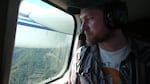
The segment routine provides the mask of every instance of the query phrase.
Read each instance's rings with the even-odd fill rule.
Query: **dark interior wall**
[[[132,22],[129,22],[126,28],[126,30],[131,37],[132,35],[132,37],[146,42],[150,42],[150,29],[149,31],[150,27],[150,18],[141,18],[143,19],[138,19]]]
[[[3,74],[2,76],[3,72],[2,68],[3,69],[2,61],[4,60],[2,60],[3,58],[3,46],[4,40],[4,36],[6,25],[7,9],[8,7],[8,0],[0,0],[0,78],[1,76],[0,80],[0,84],[3,84]]]
[[[149,11],[150,7],[150,0],[125,0],[127,1],[128,11],[129,19],[128,17],[129,21],[129,23],[126,28],[126,29],[129,33],[131,35],[135,38],[145,41],[150,42],[150,35],[149,31],[150,33],[149,27],[150,29],[150,9]]]
[[[124,0],[127,1],[128,10],[129,20],[132,21],[139,19],[145,18],[149,18],[148,17],[150,18],[150,10],[149,11],[150,7],[150,0]]]
[[[18,13],[18,9],[20,1],[21,0],[0,0],[0,78],[1,76],[0,80],[0,84],[10,84],[8,83],[9,81],[9,75],[10,69],[11,59],[12,53],[14,42],[16,27],[17,17]]]

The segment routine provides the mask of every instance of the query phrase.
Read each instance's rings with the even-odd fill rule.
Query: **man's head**
[[[111,30],[109,30],[105,24],[104,19],[104,15],[103,11],[98,8],[82,8],[80,14],[80,18],[82,22],[81,28],[82,32],[83,30],[86,36],[86,42],[89,44],[94,44],[98,42],[101,42],[105,40],[109,37],[110,37]]]
[[[73,3],[75,8],[80,10],[80,17],[82,21],[82,23],[81,30],[84,31],[84,32],[86,36],[86,40],[88,44],[94,44],[100,42],[102,42],[112,37],[113,32],[116,30],[121,28],[125,23],[126,25],[127,19],[127,9],[125,3],[121,2],[118,0],[72,0]],[[76,13],[78,12],[76,11],[75,11]]]

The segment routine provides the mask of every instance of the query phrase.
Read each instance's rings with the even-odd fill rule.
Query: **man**
[[[146,71],[144,67],[145,66],[143,61],[145,61],[148,57],[149,59],[150,51],[150,46],[136,40],[134,40],[126,36],[123,31],[125,24],[126,26],[127,20],[127,9],[124,2],[117,0],[72,0],[73,4],[77,6],[72,6],[80,10],[80,18],[82,22],[81,29],[84,33],[86,37],[86,44],[88,45],[83,46],[78,50],[77,55],[72,58],[72,63],[69,70],[69,75],[70,77],[68,83],[75,84],[147,84],[147,80],[144,73]]]

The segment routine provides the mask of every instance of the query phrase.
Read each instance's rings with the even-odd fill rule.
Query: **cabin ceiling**
[[[131,22],[138,19],[150,19],[150,0],[127,0],[128,11],[129,17],[129,21],[131,21]],[[65,2],[67,0],[42,0],[48,2],[49,2],[56,5],[57,6],[58,6],[63,9],[67,11],[67,7],[68,8]]]

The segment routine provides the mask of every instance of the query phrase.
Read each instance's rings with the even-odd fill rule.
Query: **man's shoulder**
[[[142,50],[145,49],[150,49],[150,43],[139,40],[135,39],[132,39],[131,42],[131,48]]]
[[[79,47],[76,52],[77,59],[79,59],[83,56],[84,56],[85,53],[89,53],[90,52],[90,48],[94,46],[92,45],[93,46],[89,45],[91,46],[87,45],[85,45],[80,47]]]
[[[137,54],[137,56],[140,60],[145,59],[143,60],[148,59],[150,58],[150,43],[139,40],[135,39],[132,39],[131,42],[131,47],[132,51],[136,56]]]

